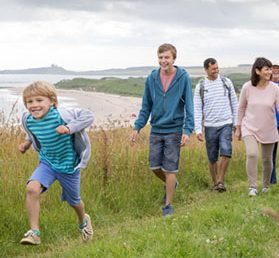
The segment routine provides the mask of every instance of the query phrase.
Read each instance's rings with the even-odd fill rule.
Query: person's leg
[[[150,134],[149,145],[149,165],[151,170],[158,178],[164,182],[166,181],[165,174],[163,170],[162,172],[162,165],[163,151],[164,143],[163,136],[160,134],[156,134],[152,133]]]
[[[40,210],[40,196],[42,192],[48,189],[55,180],[55,177],[52,170],[47,164],[40,162],[39,166],[38,166],[29,179],[27,184],[26,191],[26,205],[30,227],[31,228],[24,236],[19,243],[24,244],[34,244],[32,245],[40,244],[39,216]]]
[[[224,184],[224,180],[226,172],[228,168],[230,159],[232,155],[232,130],[233,126],[231,123],[220,128],[219,135],[220,157],[221,156],[219,164],[219,168],[218,172],[219,176],[219,183]]]
[[[77,215],[79,223],[79,228],[81,235],[82,240],[84,241],[88,241],[92,239],[93,235],[93,230],[91,222],[91,219],[89,215],[85,213],[85,208],[84,203],[81,199],[80,202],[80,203],[75,205],[71,205],[75,211]]]
[[[37,181],[31,181],[27,184],[26,191],[26,205],[28,216],[29,224],[31,229],[34,230],[39,230],[39,221],[40,201],[40,195],[42,191],[41,183]]]
[[[219,163],[219,180],[218,178],[219,183],[225,184],[224,183],[224,179],[228,166],[229,166],[230,158],[226,156],[221,156]]]
[[[274,145],[272,160],[273,165],[272,170],[272,172],[270,182],[271,184],[275,184],[277,183],[276,172],[276,167],[277,151],[278,143],[277,141]]]
[[[156,169],[152,170],[155,175],[165,183],[166,181],[166,179],[165,172],[160,169]]]
[[[162,169],[165,173],[166,183],[166,199],[164,205],[165,205],[163,209],[163,216],[170,215],[173,213],[173,209],[172,205],[175,189],[177,184],[176,173],[178,172],[179,166],[180,153],[181,143],[182,132],[178,132],[180,133],[175,133],[164,135],[164,146],[163,150]]]
[[[80,172],[78,169],[75,173],[71,174],[59,174],[57,177],[59,182],[62,187],[63,191],[61,197],[62,201],[67,201],[70,206],[74,209],[77,215],[82,239],[85,241],[92,239],[93,235],[93,229],[91,224],[91,220],[89,215],[85,213],[85,206],[83,201],[81,200],[80,195]]]
[[[173,200],[174,193],[175,191],[176,179],[176,174],[174,173],[165,173],[166,177],[166,200],[165,205],[172,204]]]
[[[205,127],[205,132],[206,148],[208,159],[208,165],[213,184],[214,184],[215,187],[218,183],[219,178],[218,177],[218,164],[217,166],[218,156],[219,145],[218,134],[218,128],[216,127]]]
[[[63,201],[67,201],[70,206],[74,209],[78,217],[79,222],[81,225],[84,221],[84,217],[85,213],[84,208],[84,204],[80,197],[80,172],[79,170],[72,174],[63,174],[58,173],[57,178],[62,188],[62,192],[61,199]]]
[[[81,200],[79,204],[71,206],[75,211],[77,215],[79,223],[79,224],[83,224],[84,223],[85,213],[85,209],[83,201]]]
[[[52,170],[47,164],[40,162],[40,163],[31,176],[27,184],[26,191],[27,194],[26,199],[26,204],[28,215],[30,225],[31,229],[39,229],[39,222],[40,200],[40,195],[41,193],[49,188],[55,180],[55,178],[54,174]]]
[[[257,178],[258,154],[258,144],[256,138],[253,136],[245,136],[243,138],[246,148],[246,170],[248,178],[248,181],[249,187],[256,188],[257,186]]]
[[[209,162],[208,166],[209,168],[210,174],[214,185],[217,185],[219,181],[218,180],[218,169],[217,162],[213,163],[213,164]]]
[[[272,170],[272,154],[274,146],[274,144],[261,144],[262,156],[263,175],[263,188],[268,188],[270,183],[271,174]]]

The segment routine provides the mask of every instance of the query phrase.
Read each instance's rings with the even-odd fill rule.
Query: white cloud
[[[204,59],[209,56],[217,57],[221,66],[228,66],[243,63],[251,63],[256,56],[265,56],[273,60],[279,60],[278,44],[279,40],[279,25],[278,20],[279,6],[277,1],[241,0],[204,0],[196,1],[174,0],[170,2],[156,0],[150,1],[145,0],[139,1],[117,0],[89,1],[84,0],[78,1],[70,0],[66,1],[20,0],[12,0],[10,1],[1,1],[0,18],[1,43],[0,54],[0,70],[44,66],[48,66],[52,63],[74,70],[91,70],[118,67],[124,67],[144,65],[157,65],[156,50],[159,45],[166,42],[170,42],[177,46],[178,52],[177,63],[183,65],[201,65]]]

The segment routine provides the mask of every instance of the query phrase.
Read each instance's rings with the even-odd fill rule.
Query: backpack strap
[[[199,91],[202,104],[202,108],[204,104],[204,92],[205,82],[204,78],[200,80],[199,83],[200,87]]]
[[[226,77],[220,76],[221,79],[223,84],[224,90],[224,97],[226,94],[226,89],[228,92],[230,97],[231,91],[231,87],[228,83]]]
[[[221,79],[223,84],[224,90],[224,96],[226,96],[226,91],[228,91],[228,95],[230,103],[231,111],[233,114],[233,110],[231,98],[231,85],[229,85],[227,80],[224,76],[220,76]]]
[[[202,122],[204,119],[204,94],[205,80],[203,77],[199,82],[200,88],[200,92],[199,90],[201,100],[202,116]]]

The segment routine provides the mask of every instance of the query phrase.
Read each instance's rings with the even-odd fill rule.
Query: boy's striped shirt
[[[39,154],[40,160],[45,161],[56,171],[60,173],[66,173],[70,174],[75,172],[74,167],[79,163],[79,159],[77,154],[74,148],[73,135],[65,134],[59,134],[56,132],[56,128],[61,125],[65,125],[65,123],[62,119],[56,108],[51,107],[47,115],[41,119],[37,120],[30,115],[27,119],[27,126],[29,129],[39,142],[41,146],[40,152]]]

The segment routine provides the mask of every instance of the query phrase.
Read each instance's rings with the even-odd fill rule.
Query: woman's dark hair
[[[267,59],[263,57],[258,57],[255,61],[252,67],[251,72],[251,81],[252,85],[256,87],[260,80],[260,76],[256,73],[256,69],[260,70],[264,67],[266,66],[267,67],[272,68],[272,62]]]

